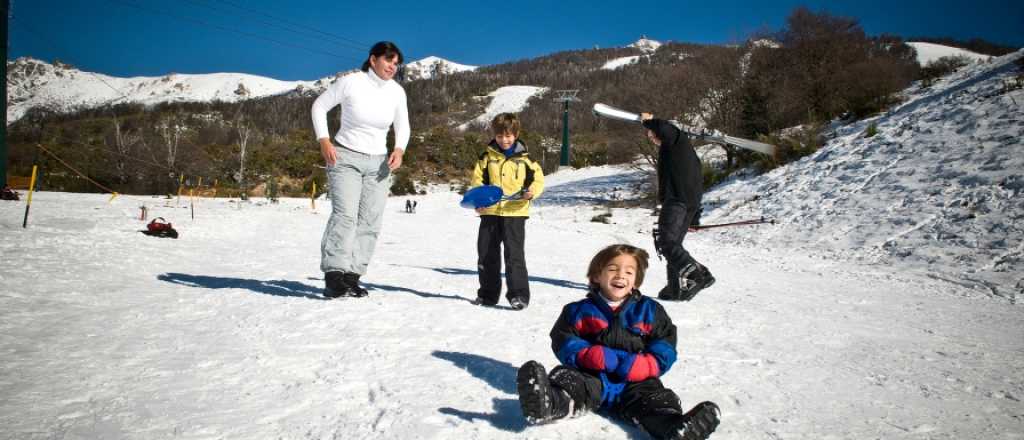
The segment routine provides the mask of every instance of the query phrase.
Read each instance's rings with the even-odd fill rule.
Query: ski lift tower
[[[553,100],[556,102],[564,102],[563,119],[563,139],[560,162],[560,167],[569,167],[569,151],[570,147],[569,136],[569,103],[575,101],[581,101],[576,96],[579,91],[578,89],[574,90],[559,90],[555,92],[559,95]]]

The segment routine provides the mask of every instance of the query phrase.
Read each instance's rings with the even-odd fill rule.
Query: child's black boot
[[[674,424],[672,436],[667,437],[676,440],[705,440],[714,432],[720,422],[720,410],[717,405],[710,401],[706,401],[697,405],[686,413],[678,417]]]
[[[542,365],[535,361],[529,361],[519,368],[517,375],[517,388],[522,412],[529,423],[539,424],[566,417],[571,412],[571,400],[565,391],[551,385],[547,373]]]

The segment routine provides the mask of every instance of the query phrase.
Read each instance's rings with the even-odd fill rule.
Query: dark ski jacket
[[[658,119],[651,119],[643,122],[644,127],[653,131],[661,142],[659,149],[657,168],[658,178],[658,199],[662,204],[674,200],[683,202],[690,209],[697,209],[700,205],[703,191],[702,184],[703,179],[701,163],[689,140],[689,136],[667,121]]]
[[[641,381],[654,377],[659,377],[668,371],[676,360],[677,329],[664,309],[657,301],[644,296],[636,289],[614,312],[596,289],[592,287],[585,299],[566,305],[550,333],[553,351],[563,365],[601,376],[606,385]]]

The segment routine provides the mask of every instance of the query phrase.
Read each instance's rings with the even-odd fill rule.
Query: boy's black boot
[[[676,440],[705,440],[714,432],[720,422],[720,410],[717,405],[710,401],[706,401],[697,405],[685,414],[679,417],[674,427],[674,431],[670,438]]]
[[[542,365],[535,361],[528,361],[520,367],[517,373],[517,389],[523,414],[529,423],[539,424],[566,417],[570,413],[571,400],[566,392],[551,385],[547,373]]]
[[[360,275],[356,273],[346,272],[343,277],[345,282],[349,287],[349,292],[348,296],[357,297],[363,297],[368,296],[368,291],[359,284]]]
[[[669,275],[676,277],[669,285],[659,293],[659,299],[667,300],[688,301],[694,298],[700,291],[709,287],[714,284],[715,279],[707,268],[695,261],[691,261],[683,266],[678,272]]]
[[[323,294],[326,298],[337,298],[342,296],[346,296],[349,294],[350,288],[344,279],[344,272],[336,271],[325,272],[325,288]]]

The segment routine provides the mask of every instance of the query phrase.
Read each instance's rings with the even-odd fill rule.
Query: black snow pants
[[[656,249],[666,259],[667,265],[668,282],[673,292],[678,291],[679,283],[678,275],[680,270],[688,264],[697,262],[683,246],[683,241],[692,222],[700,207],[689,207],[680,200],[667,200],[663,203],[658,220],[658,234],[655,244]]]
[[[679,398],[672,390],[665,388],[659,378],[652,378],[639,382],[628,383],[619,393],[615,402],[606,406],[612,415],[632,424],[640,426],[653,437],[659,439],[671,437],[679,426],[679,420],[684,413]],[[557,366],[549,375],[551,385],[565,390],[573,401],[575,410],[598,410],[603,404],[604,385],[600,377],[565,366]]]
[[[480,219],[477,244],[478,256],[478,273],[480,288],[477,295],[487,305],[497,304],[501,290],[502,244],[504,248],[504,258],[507,288],[506,298],[511,299],[517,297],[528,305],[530,298],[530,294],[524,248],[525,238],[525,225],[526,217],[509,217],[489,215],[482,215]]]

